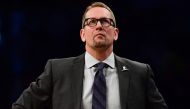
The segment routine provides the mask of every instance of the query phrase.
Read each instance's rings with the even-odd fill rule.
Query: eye
[[[105,27],[110,26],[110,20],[106,18],[101,18],[103,19],[100,19],[101,24]]]
[[[97,20],[95,19],[90,19],[89,22],[89,24],[96,24],[97,22]]]
[[[101,18],[101,23],[108,23],[109,24],[110,23],[109,19],[103,18],[102,20]]]

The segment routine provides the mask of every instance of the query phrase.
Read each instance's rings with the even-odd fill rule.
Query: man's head
[[[101,2],[96,2],[87,7],[82,19],[82,28],[80,32],[81,40],[84,42],[86,42],[86,50],[104,50],[108,49],[112,50],[113,48],[113,42],[118,39],[118,35],[119,31],[116,27],[116,21],[113,13],[109,7],[103,3]]]
[[[110,12],[111,16],[111,17],[113,20],[116,28],[116,22],[114,14],[110,8],[108,6],[101,2],[95,2],[93,3],[87,7],[82,17],[82,28],[84,28],[84,22],[86,18],[86,13],[92,8],[97,7],[101,7],[106,9]]]

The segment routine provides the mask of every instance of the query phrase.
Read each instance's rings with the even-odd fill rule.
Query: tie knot
[[[96,64],[95,65],[96,69],[99,70],[103,70],[103,68],[107,68],[108,66],[106,63],[100,62]]]

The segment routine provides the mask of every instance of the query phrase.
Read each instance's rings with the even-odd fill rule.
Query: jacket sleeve
[[[15,103],[12,104],[12,109],[51,109],[51,102],[52,84],[52,75],[51,60],[49,60],[46,65],[45,68],[44,72],[37,78],[35,82],[32,82],[28,88],[24,90],[20,96]]]
[[[164,99],[156,86],[156,85],[153,79],[154,77],[153,73],[149,65],[147,65],[147,72],[148,76],[147,83],[147,93],[148,97],[147,98],[148,102],[147,107],[148,105],[148,109],[168,109],[167,104],[166,104]]]

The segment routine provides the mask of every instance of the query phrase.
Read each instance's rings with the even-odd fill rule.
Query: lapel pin
[[[123,66],[121,71],[125,71],[128,70],[126,66]]]

